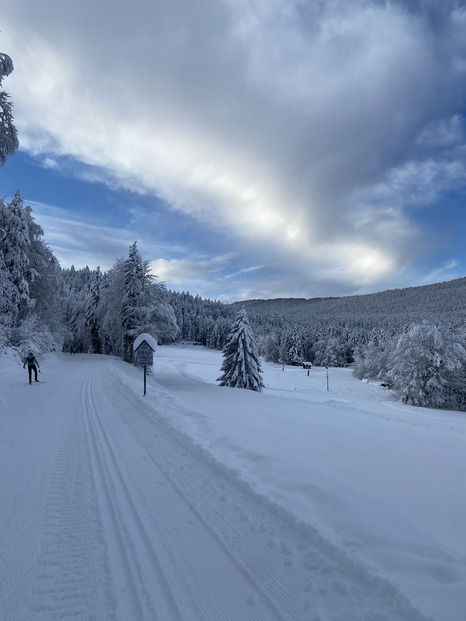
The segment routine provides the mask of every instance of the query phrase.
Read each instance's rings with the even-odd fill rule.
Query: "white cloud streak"
[[[25,201],[33,210],[33,217],[46,233],[46,240],[63,267],[67,268],[72,266],[81,267],[87,265],[94,270],[98,265],[104,270],[110,269],[118,257],[127,256],[129,246],[135,241],[135,235],[126,230],[102,226],[82,220],[79,216],[61,208],[31,201]]]
[[[261,264],[288,266],[266,284],[254,283],[258,290],[281,296],[287,287],[307,296],[319,291],[319,284],[347,292],[372,285],[403,271],[425,235],[409,214],[412,207],[430,204],[444,192],[465,185],[464,130],[458,106],[462,66],[466,58],[465,11],[446,0],[440,20],[432,19],[436,3],[392,2],[329,0],[317,3],[227,0],[117,1],[65,3],[60,0],[16,0],[3,10],[2,37],[5,49],[14,59],[15,71],[9,79],[22,144],[30,153],[47,154],[50,164],[61,155],[70,155],[102,170],[102,179],[130,189],[160,195],[177,210],[191,215],[208,227],[227,233],[236,252],[255,253]],[[155,268],[177,281],[203,262],[188,256],[183,260],[160,259]]]

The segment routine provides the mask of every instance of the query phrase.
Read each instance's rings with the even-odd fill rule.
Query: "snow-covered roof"
[[[133,350],[136,351],[141,344],[142,344],[145,340],[154,352],[157,348],[158,344],[156,339],[151,335],[147,333],[141,333],[135,340],[133,344]]]

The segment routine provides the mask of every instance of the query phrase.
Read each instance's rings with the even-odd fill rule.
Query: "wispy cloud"
[[[130,245],[136,241],[144,257],[151,256],[172,255],[186,252],[186,248],[158,242],[151,237],[150,232],[145,234],[142,230],[112,226],[102,226],[87,216],[85,220],[81,215],[58,207],[32,201],[25,201],[33,210],[33,216],[46,232],[46,240],[63,267],[82,267],[87,265],[94,270],[98,265],[104,270],[110,269],[118,258],[127,256]]]
[[[232,278],[245,274],[249,274],[256,271],[261,270],[265,267],[267,266],[263,265],[258,265],[260,266],[255,266],[244,268],[238,271],[228,274],[225,275],[225,278]]]
[[[98,265],[104,270],[109,270],[120,256],[127,256],[129,246],[135,241],[135,235],[128,231],[117,228],[100,226],[91,222],[83,220],[78,214],[74,214],[61,208],[40,203],[26,201],[33,208],[33,216],[46,232],[46,240],[63,267],[82,267],[87,265],[94,270]]]
[[[424,285],[431,284],[443,281],[448,281],[460,277],[464,274],[457,268],[460,268],[460,262],[457,260],[451,260],[446,264],[434,270],[422,279],[419,284]]]

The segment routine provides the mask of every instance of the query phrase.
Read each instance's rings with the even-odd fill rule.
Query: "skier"
[[[39,382],[37,374],[38,369],[40,370],[40,366],[33,353],[34,352],[29,352],[27,356],[24,361],[23,368],[24,369],[27,363],[28,366],[29,380],[30,385],[32,382],[32,371],[34,371],[35,379],[36,382]]]

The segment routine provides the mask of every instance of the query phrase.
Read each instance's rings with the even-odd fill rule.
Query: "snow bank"
[[[133,344],[133,350],[136,351],[141,344],[142,344],[145,340],[154,352],[155,352],[158,346],[157,340],[151,335],[147,333],[141,333],[135,340]]]

